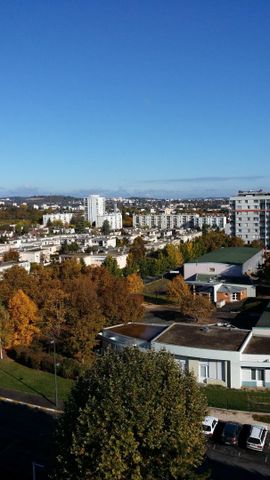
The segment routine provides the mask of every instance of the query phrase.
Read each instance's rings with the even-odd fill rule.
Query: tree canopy
[[[141,352],[136,347],[118,352],[107,352],[76,384],[65,407],[65,411],[58,424],[57,437],[57,463],[55,479],[72,480],[84,479],[107,480],[156,480],[191,479],[196,468],[201,464],[205,450],[205,443],[201,430],[201,423],[206,407],[205,399],[192,374],[181,369],[172,356],[165,352]]]
[[[97,334],[103,327],[115,324],[141,320],[143,314],[142,297],[134,294],[127,279],[123,277],[117,277],[115,270],[111,273],[107,267],[86,267],[72,258],[66,260],[60,264],[47,267],[38,266],[28,274],[23,268],[15,266],[5,272],[0,284],[0,338],[3,348],[7,349],[19,345],[29,345],[42,337],[57,340],[58,352],[74,359],[85,365],[92,362],[94,350],[98,344]]]
[[[201,318],[206,318],[210,316],[213,312],[213,306],[209,298],[207,297],[192,294],[188,286],[181,275],[177,275],[170,283],[168,289],[168,293],[171,298],[179,304],[179,308],[182,314],[188,316],[193,317],[196,322]]]

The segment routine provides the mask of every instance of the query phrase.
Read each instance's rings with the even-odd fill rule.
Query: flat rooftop
[[[232,328],[222,327],[202,326],[186,324],[173,324],[172,327],[168,328],[165,332],[161,334],[155,342],[187,347],[207,349],[234,351],[238,351],[249,333],[250,332],[246,330],[230,329]]]
[[[228,264],[241,265],[251,258],[259,252],[260,252],[261,248],[245,247],[224,247],[201,256],[188,263],[209,263],[207,262],[216,263],[223,263]]]
[[[270,354],[270,337],[264,336],[252,336],[252,337],[243,353],[248,354],[260,354],[264,355]]]
[[[107,328],[106,331],[108,331],[125,336],[132,337],[132,338],[141,339],[149,342],[161,333],[168,327],[163,325],[156,325],[137,323],[131,323],[129,324],[123,325]]]
[[[254,284],[250,278],[244,275],[237,277],[218,275],[204,274],[198,273],[193,275],[187,279],[186,280],[195,282],[206,283],[216,284],[219,283],[229,284],[242,285],[254,285]]]

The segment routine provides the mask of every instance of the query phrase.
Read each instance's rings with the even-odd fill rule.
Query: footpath
[[[63,407],[63,402],[59,402],[59,406],[60,407],[56,408],[54,402],[45,397],[24,392],[19,391],[0,388],[0,401],[2,401],[29,406],[31,408],[37,408],[46,411],[51,412],[56,414],[61,412]],[[233,421],[238,422],[242,424],[262,424],[264,423],[253,419],[253,414],[265,415],[265,413],[255,412],[251,412],[235,410],[230,410],[218,408],[214,408],[210,407],[208,410],[209,414],[218,418],[223,421]],[[268,429],[270,429],[270,424],[265,424]]]
[[[50,400],[45,397],[28,393],[12,390],[0,388],[0,401],[8,402],[16,404],[19,404],[27,406],[31,408],[36,408],[45,411],[58,414],[57,413],[61,412],[62,406],[63,408],[63,404],[61,401],[58,409],[56,409],[55,404]]]
[[[266,415],[265,413],[255,412],[250,412],[234,410],[229,410],[218,408],[210,408],[208,409],[209,415],[214,416],[218,418],[223,421],[233,421],[238,422],[242,424],[248,424],[253,425],[257,424],[264,425],[269,429],[270,429],[270,424],[265,423],[257,420],[254,420],[253,417],[254,414],[261,415]],[[269,417],[270,419],[270,414]]]

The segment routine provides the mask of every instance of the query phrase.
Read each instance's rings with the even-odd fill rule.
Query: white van
[[[264,447],[267,435],[267,429],[265,426],[259,425],[253,425],[251,428],[250,434],[247,440],[247,445],[246,443],[247,448],[254,450],[262,451]]]

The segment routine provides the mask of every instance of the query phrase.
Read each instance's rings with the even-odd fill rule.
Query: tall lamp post
[[[57,373],[57,368],[58,364],[56,362],[56,344],[55,340],[53,340],[50,342],[53,346],[53,350],[54,364],[54,371],[55,389],[55,405],[57,409],[58,407],[58,390]]]

